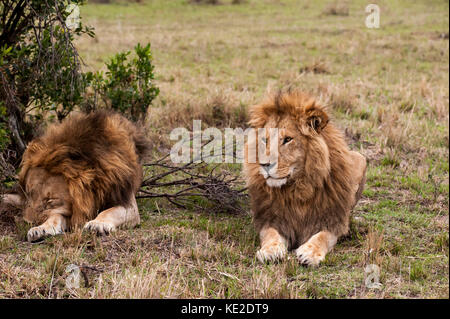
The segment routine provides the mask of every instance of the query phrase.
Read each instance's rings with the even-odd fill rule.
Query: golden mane
[[[305,139],[305,171],[291,183],[279,188],[268,186],[259,171],[259,164],[245,163],[245,168],[254,217],[255,227],[258,232],[268,224],[275,228],[287,241],[291,249],[299,246],[317,232],[327,230],[339,236],[348,232],[349,214],[355,203],[350,152],[341,133],[330,122],[324,108],[308,95],[297,91],[279,92],[271,96],[262,103],[250,109],[250,125],[254,128],[262,128],[271,117],[288,116]]]
[[[80,225],[95,217],[99,210],[118,205],[126,206],[141,184],[142,172],[140,161],[146,152],[148,143],[145,138],[133,124],[118,114],[102,110],[88,114],[72,114],[60,124],[50,126],[44,135],[32,141],[28,146],[23,156],[19,178],[20,185],[25,190],[26,176],[30,169],[39,167],[45,169],[48,173],[63,176],[67,183],[72,201],[72,214],[70,222],[72,226]]]

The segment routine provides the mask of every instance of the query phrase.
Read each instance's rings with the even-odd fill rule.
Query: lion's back
[[[47,148],[56,148],[62,145],[67,146],[75,153],[87,160],[94,162],[99,159],[107,153],[114,152],[129,152],[128,154],[124,154],[127,159],[133,159],[137,156],[136,160],[140,161],[145,155],[148,150],[148,143],[144,135],[138,130],[136,126],[121,115],[104,110],[100,110],[87,114],[81,113],[75,114],[67,118],[60,124],[51,126],[42,138]]]
[[[141,162],[148,149],[148,141],[136,126],[121,115],[103,110],[86,114],[82,113],[74,114],[65,119],[62,123],[50,126],[46,131],[44,135],[30,143],[24,155],[22,164],[21,179],[24,180],[28,169],[34,167],[43,167],[50,173],[63,175],[68,184],[73,202],[73,218],[77,224],[82,219],[92,218],[98,210],[119,205],[127,205],[140,186],[142,178]]]

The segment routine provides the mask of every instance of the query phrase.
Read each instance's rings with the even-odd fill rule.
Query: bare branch
[[[145,179],[137,198],[164,198],[179,208],[194,207],[204,210],[205,208],[196,204],[199,197],[207,200],[209,204],[209,209],[226,212],[234,214],[242,214],[247,212],[245,205],[247,196],[243,181],[238,177],[216,165],[211,168],[209,164],[204,162],[196,163],[191,162],[179,165],[170,164],[169,154],[159,159],[143,165],[154,174],[150,177]]]

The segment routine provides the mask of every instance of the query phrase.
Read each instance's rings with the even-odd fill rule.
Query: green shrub
[[[73,43],[76,37],[85,36],[95,37],[93,29],[85,25],[76,17],[79,23],[67,24],[74,19],[74,6],[84,5],[84,0],[4,0],[0,2],[0,11],[3,17],[0,21],[0,151],[2,167],[17,167],[26,145],[48,121],[61,121],[76,108],[89,112],[98,108],[109,108],[119,111],[134,121],[143,120],[152,101],[159,93],[153,82],[154,78],[154,68],[149,44],[145,46],[137,45],[132,59],[131,52],[118,53],[106,64],[108,72],[83,73],[78,53]],[[0,181],[4,180],[5,170],[0,173]]]
[[[77,52],[73,44],[75,37],[87,34],[93,37],[93,30],[80,23],[71,29],[65,24],[72,12],[67,9],[69,5],[83,5],[83,0],[31,0],[25,1],[5,0],[0,3],[0,11],[3,17],[0,21],[0,100],[7,111],[0,115],[0,121],[3,127],[7,126],[11,143],[8,147],[17,152],[20,157],[25,148],[27,142],[32,138],[37,127],[43,123],[45,115],[48,111],[53,111],[60,120],[69,114],[77,104],[81,103],[83,92],[83,86],[80,63]]]
[[[110,61],[106,63],[107,71],[105,75],[101,72],[93,73],[89,72],[84,75],[85,82],[88,88],[87,91],[94,94],[87,94],[84,109],[88,111],[100,107],[111,108],[124,114],[134,121],[142,120],[147,113],[148,108],[155,97],[159,94],[159,90],[153,83],[154,77],[150,44],[143,47],[138,43],[134,50],[136,55],[133,59],[129,59],[130,51],[116,54]]]

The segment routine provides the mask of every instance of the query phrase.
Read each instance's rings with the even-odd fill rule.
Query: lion
[[[333,126],[324,108],[310,96],[299,91],[290,90],[271,95],[263,102],[250,108],[250,127],[257,129],[278,128],[276,135],[269,135],[267,129],[264,136],[247,140],[245,151],[244,170],[250,197],[254,225],[260,237],[261,246],[255,257],[262,262],[282,260],[290,250],[294,250],[300,263],[306,265],[317,266],[334,247],[339,237],[345,235],[349,229],[350,213],[360,198],[365,181],[366,163],[365,157],[358,153],[349,149],[340,131]],[[256,161],[249,161],[249,149],[255,150],[258,143],[262,143],[262,156],[255,156]],[[277,139],[277,152],[270,152],[269,138]]]
[[[64,233],[68,230],[82,227],[86,230],[102,235],[108,234],[122,226],[135,226],[141,222],[135,196],[142,182],[142,169],[141,162],[149,149],[149,144],[145,136],[136,126],[119,114],[104,110],[100,110],[88,114],[80,113],[71,115],[60,123],[49,126],[44,135],[31,141],[24,152],[19,173],[19,193],[4,195],[3,202],[22,207],[24,220],[37,225],[28,231],[26,240],[33,242],[41,240],[45,237]]]

